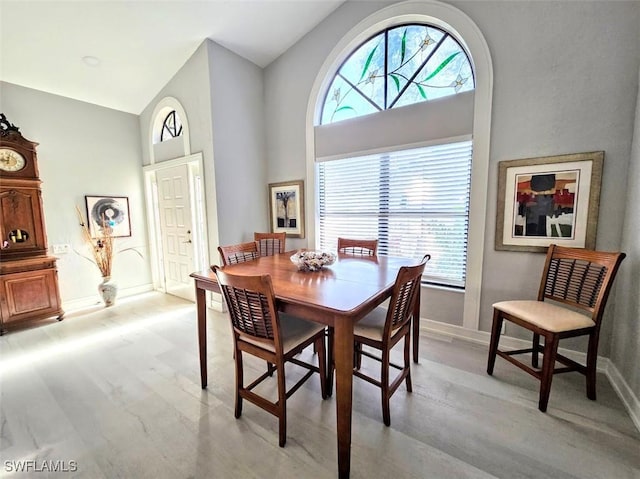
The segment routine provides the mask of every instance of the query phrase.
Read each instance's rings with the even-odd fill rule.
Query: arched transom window
[[[397,107],[435,99],[474,89],[473,69],[465,51],[455,38],[446,32],[434,26],[421,24],[405,24],[384,30],[366,41],[351,54],[338,70],[324,99],[321,125]]]
[[[336,71],[323,98],[321,124],[315,127],[317,218],[316,239],[322,249],[333,250],[338,237],[377,239],[379,254],[420,259],[427,251],[432,257],[423,279],[431,283],[464,289],[466,283],[467,253],[473,147],[472,134],[473,104],[475,85],[472,65],[460,41],[443,29],[429,25],[414,23],[385,28],[354,49]]]
[[[175,110],[171,110],[164,119],[163,123],[160,137],[160,141],[165,141],[172,138],[177,137],[182,135],[182,122],[179,116]]]

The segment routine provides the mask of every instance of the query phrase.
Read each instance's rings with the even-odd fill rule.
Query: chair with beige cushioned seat
[[[321,394],[323,399],[327,397],[326,388],[326,352],[324,342],[324,325],[317,324],[283,313],[278,313],[270,275],[248,276],[228,274],[215,265],[214,271],[228,307],[233,330],[236,382],[235,417],[240,418],[242,411],[242,400],[246,399],[279,418],[279,446],[284,447],[286,440],[286,400],[315,372],[319,372]],[[277,383],[278,398],[275,403],[254,392],[253,389],[269,377],[273,371],[269,369],[247,386],[244,385],[243,353],[247,353],[266,360],[268,364],[274,364],[277,372]],[[287,391],[285,379],[285,362],[289,362],[308,369],[305,375]],[[318,366],[304,362],[295,357],[304,349],[313,343],[318,351]]]
[[[388,309],[378,307],[356,324],[354,328],[354,375],[371,383],[381,388],[382,399],[383,421],[386,426],[390,426],[390,398],[402,382],[406,382],[407,391],[412,392],[410,364],[410,342],[412,318],[417,298],[420,293],[421,278],[430,255],[426,254],[417,266],[405,266],[399,269],[394,286]],[[381,363],[381,371],[379,380],[366,375],[361,370],[362,355],[371,358]],[[404,365],[400,366],[390,362],[391,349],[402,339],[404,339]],[[382,356],[378,357],[364,349],[363,345],[369,346],[382,352]],[[400,370],[400,374],[390,383],[390,367]]]
[[[586,376],[587,398],[596,400],[596,362],[600,327],[603,313],[612,284],[621,262],[625,257],[624,253],[597,251],[551,245],[548,250],[537,300],[514,300],[495,303],[487,369],[489,375],[493,374],[496,356],[500,356],[541,381],[538,407],[543,413],[547,408],[553,374],[574,371],[578,371]],[[507,351],[498,349],[503,320],[507,320],[533,332],[532,348]],[[585,335],[589,336],[586,364],[581,364],[558,353],[559,339]],[[512,356],[531,352],[531,367]],[[542,369],[539,368],[539,353],[543,354]],[[564,367],[555,368],[556,361],[562,363]],[[540,346],[540,337],[544,337],[544,346]]]

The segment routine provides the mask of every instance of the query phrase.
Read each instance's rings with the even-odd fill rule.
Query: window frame
[[[437,52],[441,45],[449,38],[456,43],[466,58],[471,70],[471,75],[470,79],[473,85],[472,91],[476,89],[475,70],[468,51],[465,47],[454,35],[438,25],[426,22],[405,22],[392,25],[370,35],[356,46],[339,65],[325,89],[320,105],[318,125],[335,123],[343,120],[324,122],[322,120],[326,104],[332,92],[332,86],[338,76],[374,107],[378,112],[393,109],[398,101],[402,98],[407,89],[412,85],[413,81]],[[444,35],[436,42],[436,46],[428,53],[426,57],[414,71],[389,105],[388,98],[388,79],[390,75],[388,71],[389,43],[389,31],[412,26],[419,26],[437,30]],[[343,68],[369,41],[384,34],[385,55],[383,80],[384,104],[382,108],[356,85],[340,73]],[[363,113],[350,118],[357,118],[367,113]],[[421,102],[427,102],[433,100],[425,98]]]
[[[435,217],[443,220],[464,218],[464,231],[458,228],[454,231],[464,237],[462,256],[463,265],[458,277],[430,274],[426,270],[422,280],[422,285],[430,285],[464,291],[466,280],[466,267],[468,251],[468,236],[469,228],[471,175],[473,152],[473,141],[471,137],[447,138],[437,142],[420,145],[399,145],[391,150],[365,155],[357,154],[336,159],[316,162],[316,167],[317,237],[320,247],[330,248],[331,233],[323,231],[322,225],[328,217],[337,217],[341,216],[371,218],[373,210],[377,210],[376,222],[377,226],[375,234],[366,239],[378,239],[378,254],[387,255],[391,251],[392,256],[410,257],[389,248],[394,236],[390,233],[389,222],[406,217],[417,217],[429,220]],[[393,183],[406,177],[406,169],[397,169],[390,167],[394,161],[402,162],[409,155],[414,162],[424,162],[418,175],[427,173],[433,164],[429,165],[430,161],[437,160],[436,164],[449,158],[456,159],[463,158],[466,163],[467,154],[468,162],[459,168],[458,174],[466,176],[466,199],[463,213],[454,209],[443,210],[438,201],[420,204],[419,211],[409,211],[404,213],[389,205],[411,190],[392,191]],[[321,198],[328,188],[322,183],[327,181],[326,173],[321,170],[339,162],[348,160],[374,163],[380,183],[367,189],[368,192],[378,191],[376,204],[359,203],[352,211],[344,209],[325,211],[326,196]],[[420,232],[421,235],[427,233],[430,239],[425,243],[434,242],[438,244],[439,234],[429,234],[429,227],[425,226]],[[358,237],[359,228],[355,227],[349,233],[340,231],[339,236]],[[362,172],[359,165],[351,170],[356,175]],[[432,263],[434,263],[434,250],[425,251],[420,254],[432,253]],[[357,207],[370,206],[359,213]],[[456,268],[443,268],[453,272]],[[392,174],[395,169],[398,175]],[[414,238],[419,241],[420,236]]]

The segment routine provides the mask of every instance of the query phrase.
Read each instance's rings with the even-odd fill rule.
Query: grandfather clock
[[[8,329],[23,322],[56,317],[61,320],[64,314],[61,308],[55,257],[48,254],[41,190],[37,164],[36,143],[25,139],[16,126],[8,122],[4,114],[0,113],[0,335]]]

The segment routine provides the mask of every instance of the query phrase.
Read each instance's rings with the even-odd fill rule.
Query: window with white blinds
[[[319,207],[319,247],[324,250],[336,250],[338,237],[379,239],[378,254],[419,259],[428,252],[431,256],[423,278],[430,283],[463,288],[465,283],[472,149],[472,141],[458,142],[380,154],[321,162],[317,164]]]

